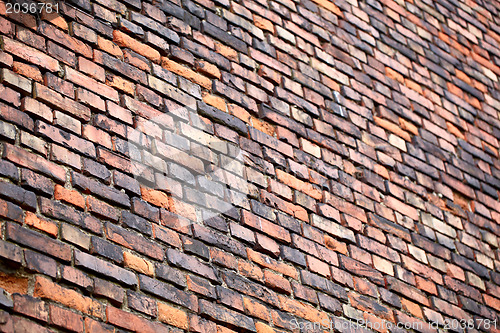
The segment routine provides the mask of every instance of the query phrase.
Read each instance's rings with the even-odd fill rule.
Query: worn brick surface
[[[191,332],[202,333],[314,331],[296,328],[293,320],[310,323],[333,319],[338,323],[362,319],[375,323],[437,323],[442,331],[448,319],[474,321],[467,331],[500,331],[500,4],[498,0],[438,1],[398,0],[154,0],[58,1],[57,13],[7,13],[10,1],[0,0],[0,315],[0,332]],[[416,330],[435,333],[436,326]],[[397,332],[403,330],[380,328],[378,332]]]

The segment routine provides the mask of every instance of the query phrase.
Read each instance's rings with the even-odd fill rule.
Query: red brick
[[[94,92],[97,94],[114,101],[118,101],[118,94],[115,90],[104,84],[97,81],[92,78],[85,75],[79,72],[68,66],[64,66],[65,70],[66,79],[89,90]]]
[[[25,224],[26,224],[33,227],[43,231],[55,237],[58,233],[58,226],[56,223],[42,219],[39,218],[34,214],[30,212],[26,212],[25,219]]]
[[[56,92],[40,84],[36,83],[35,86],[35,98],[44,102],[65,112],[67,112],[84,121],[90,120],[91,111],[85,106],[72,100],[67,97],[63,96]]]
[[[36,277],[33,295],[36,297],[47,298],[51,300],[62,304],[66,306],[85,313],[102,319],[104,314],[103,310],[104,308],[100,303],[88,297],[84,296],[73,290],[62,287],[44,277]]]
[[[37,50],[19,42],[11,39],[5,36],[2,37],[3,47],[4,50],[11,53],[24,60],[29,62],[40,66],[50,71],[55,72],[59,71],[59,63],[54,58],[50,57],[44,53]]]
[[[197,73],[190,69],[173,61],[169,59],[164,57],[162,60],[162,67],[172,72],[184,77],[189,80],[207,89],[212,89],[212,81],[206,77]]]
[[[264,255],[254,251],[250,249],[247,249],[249,259],[262,266],[276,271],[276,272],[281,273],[288,276],[296,279],[298,275],[297,270],[293,266],[280,262],[274,260]]]
[[[158,319],[163,322],[176,327],[183,329],[188,329],[189,325],[188,318],[186,312],[168,305],[163,303],[158,303]]]
[[[92,49],[86,44],[66,34],[52,25],[42,21],[39,26],[39,30],[43,35],[52,40],[60,44],[64,45],[68,47],[74,51],[88,58],[92,58]]]
[[[59,327],[66,329],[73,332],[83,332],[83,318],[82,316],[70,311],[51,304],[49,307],[50,309],[50,316],[52,324]]]
[[[54,199],[56,200],[60,200],[71,204],[76,206],[80,208],[84,208],[85,206],[85,200],[81,194],[78,191],[74,190],[67,189],[60,185],[56,185],[55,187],[54,194]]]

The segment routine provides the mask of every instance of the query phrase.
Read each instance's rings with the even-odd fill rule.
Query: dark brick
[[[306,285],[319,289],[325,292],[330,295],[334,296],[335,298],[347,301],[348,298],[345,289],[338,285],[318,275],[311,273],[308,271],[302,270],[301,273],[302,282]]]
[[[14,303],[13,302],[12,297],[2,288],[0,288],[0,306],[3,308],[13,308]],[[0,322],[5,323],[5,321],[1,321],[0,319]]]
[[[128,286],[133,286],[137,285],[137,279],[135,275],[131,272],[122,268],[105,261],[101,259],[96,258],[91,255],[85,253],[78,250],[75,250],[74,254],[75,258],[75,266],[85,268],[91,271],[105,276],[116,281],[124,284]]]
[[[162,264],[156,264],[156,276],[159,278],[178,286],[183,288],[187,286],[186,281],[184,274],[180,271],[176,269],[166,265]]]
[[[1,257],[8,260],[9,261],[14,262],[20,264],[22,260],[22,252],[21,248],[14,244],[6,242],[2,240],[0,240],[0,257]]]
[[[71,175],[72,181],[72,185],[85,193],[91,193],[108,201],[119,204],[125,207],[130,207],[130,202],[129,198],[125,193],[101,184],[98,182],[74,172],[73,171]]]
[[[89,292],[93,290],[94,286],[94,282],[92,278],[91,278],[86,274],[81,271],[70,266],[61,266],[61,278],[65,281],[69,282],[81,287]]]
[[[54,194],[54,183],[48,178],[33,172],[27,169],[21,169],[21,185],[24,187],[30,188],[37,192],[44,194],[50,197]]]
[[[13,164],[9,162],[4,160],[0,160],[0,174],[1,176],[9,178],[15,181],[19,180],[19,173],[17,167]]]
[[[55,278],[57,274],[57,264],[55,260],[51,258],[35,252],[29,250],[25,250],[25,257],[27,268],[30,270],[50,276]]]
[[[50,200],[45,198],[41,198],[40,203],[41,210],[43,214],[52,218],[64,221],[81,227],[97,234],[101,234],[102,233],[100,221],[90,216],[80,212],[71,207],[65,205],[59,202]]]
[[[110,223],[106,223],[105,228],[108,239],[118,244],[127,248],[135,250],[138,252],[155,259],[162,261],[164,258],[164,251],[162,247],[155,243],[143,237],[142,235],[131,232]]]
[[[340,262],[343,268],[354,274],[367,278],[374,283],[380,285],[384,285],[385,281],[382,274],[366,265],[362,263],[345,256],[339,255]]]
[[[115,245],[108,241],[99,237],[91,236],[91,244],[90,253],[100,255],[104,257],[112,260],[119,264],[123,263],[123,251],[119,246]]]
[[[93,283],[94,287],[93,292],[94,295],[108,299],[111,303],[120,306],[124,301],[125,293],[124,289],[108,281],[98,278],[94,278]]]
[[[153,206],[142,200],[137,198],[133,198],[132,201],[132,212],[152,221],[157,222],[160,220],[160,212],[158,208]]]
[[[126,211],[122,211],[122,218],[121,220],[123,224],[130,228],[140,232],[149,236],[153,235],[152,234],[152,230],[151,223],[143,218],[140,217],[136,215],[130,213]]]
[[[127,295],[128,306],[132,309],[136,310],[150,316],[155,317],[157,316],[157,308],[156,301],[153,299],[145,296],[139,293],[128,290]]]
[[[205,102],[197,101],[197,109],[200,114],[209,118],[216,122],[220,123],[233,129],[243,135],[247,135],[247,127],[245,123],[239,119],[231,115],[221,111],[204,103]]]
[[[203,263],[195,258],[183,253],[173,249],[167,249],[167,259],[170,264],[190,271],[205,277],[215,282],[216,283],[220,283],[217,275],[215,270],[211,267]]]
[[[245,331],[256,332],[255,324],[251,318],[243,315],[236,312],[215,304],[204,300],[200,300],[200,313],[215,321],[226,323],[233,326],[237,327]]]
[[[71,250],[68,245],[38,233],[22,227],[16,224],[8,223],[6,227],[7,239],[47,254],[53,257],[66,261],[71,260]]]
[[[209,281],[205,279],[192,275],[188,275],[187,278],[187,284],[188,290],[189,290],[195,293],[200,294],[208,298],[213,299],[217,299],[217,296],[215,287],[211,285]]]
[[[39,320],[47,322],[48,320],[49,312],[47,306],[45,302],[36,298],[26,295],[14,294],[13,296],[14,308],[13,308],[15,312],[23,314]]]
[[[243,257],[246,257],[246,253],[245,248],[243,244],[221,233],[217,232],[198,224],[193,224],[193,233],[196,238],[201,240],[214,246],[216,246],[222,249]]]
[[[157,296],[168,301],[185,307],[194,311],[198,311],[198,305],[196,297],[172,286],[143,275],[139,275],[140,287],[141,290]]]

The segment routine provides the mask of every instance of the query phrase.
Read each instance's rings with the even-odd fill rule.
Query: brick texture
[[[500,332],[500,2],[496,0],[293,0],[58,0],[57,12],[9,13],[12,1],[0,0],[0,332],[179,332],[212,333],[249,332],[316,332],[311,324],[369,321],[377,332],[403,332],[387,324],[426,324],[410,331],[435,332],[466,323],[467,332]],[[338,332],[366,330],[334,329]]]

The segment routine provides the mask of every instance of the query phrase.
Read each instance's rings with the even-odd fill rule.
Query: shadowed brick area
[[[324,332],[320,325],[335,326],[335,332],[434,332],[443,331],[500,332],[500,116],[500,4],[499,0],[67,0],[39,13],[20,13],[9,1],[0,0],[0,332],[159,332],[232,333]],[[348,326],[359,320],[369,321],[367,327]]]

